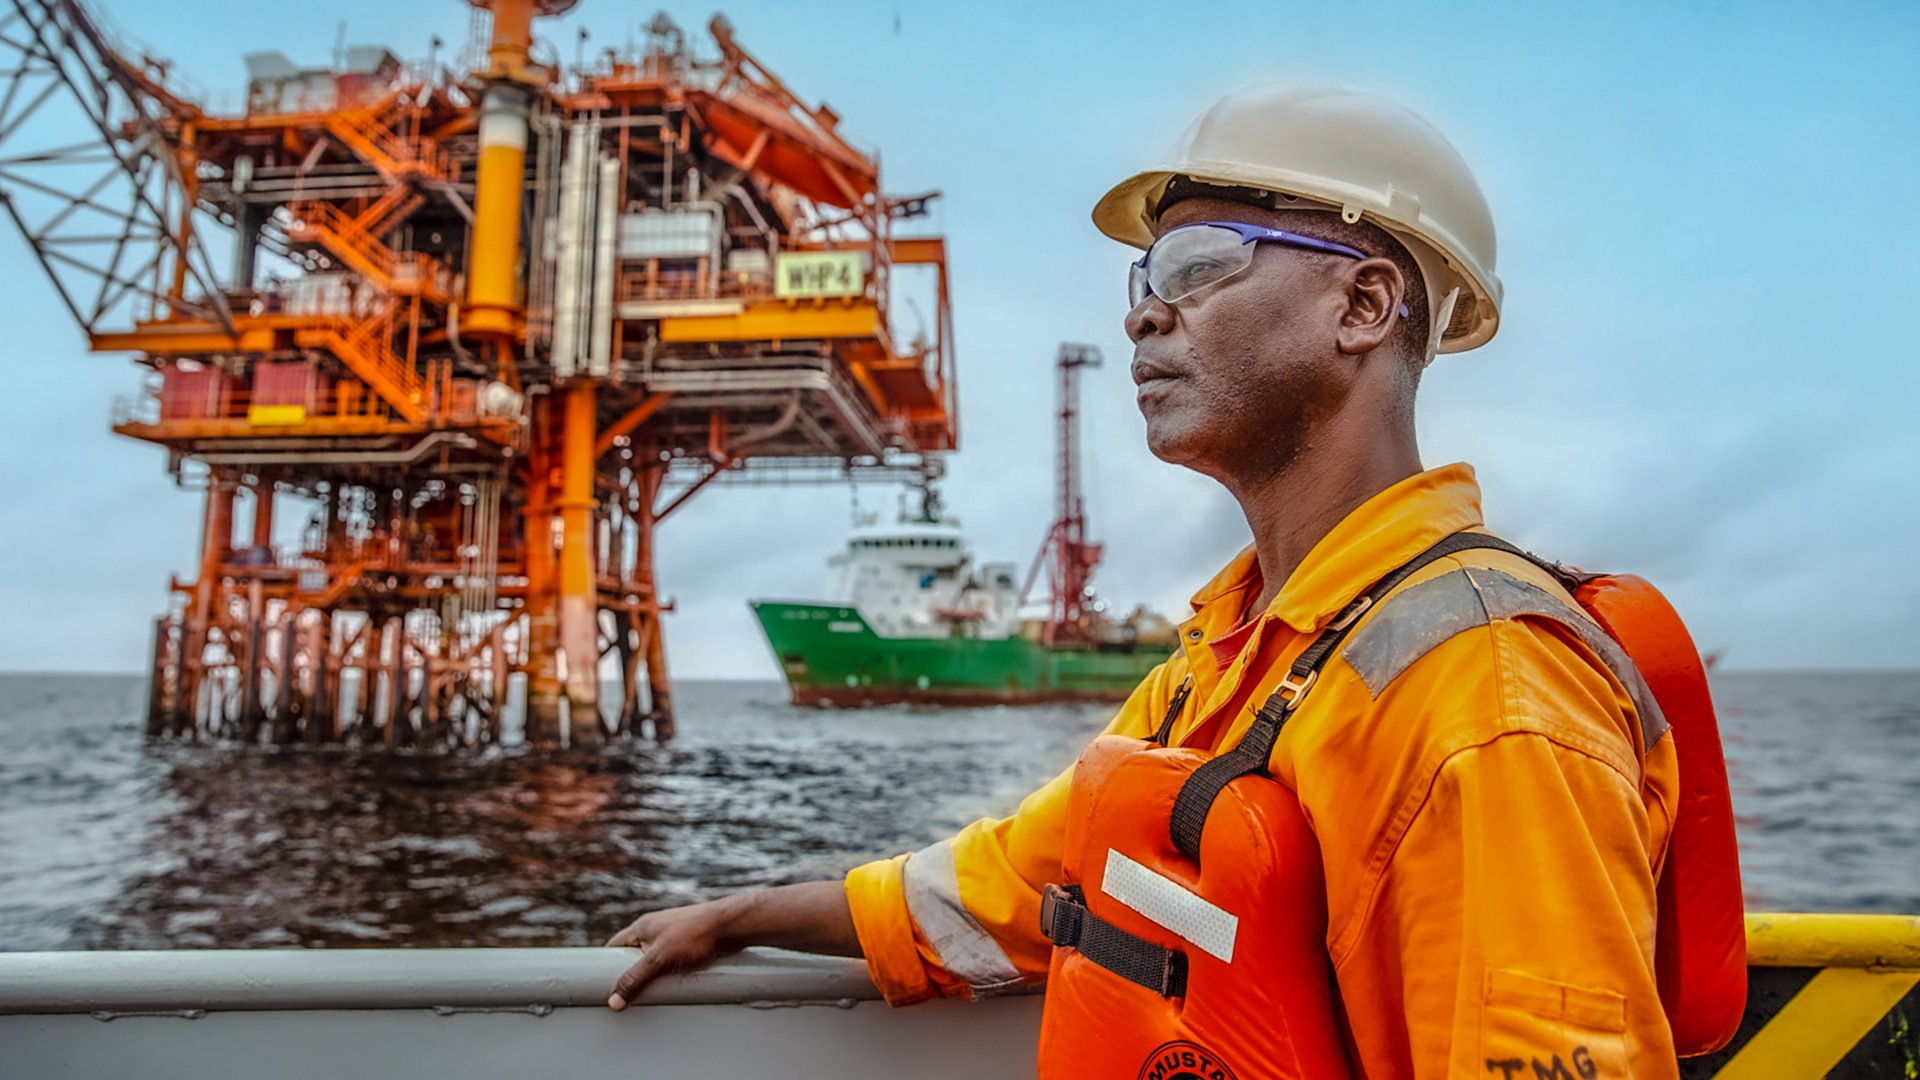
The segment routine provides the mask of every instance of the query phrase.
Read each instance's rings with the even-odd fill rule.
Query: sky
[[[1471,462],[1479,472],[1489,526],[1526,547],[1587,568],[1639,572],[1669,593],[1704,649],[1723,650],[1729,669],[1920,668],[1920,427],[1912,415],[1920,396],[1920,211],[1920,6],[1899,4],[1098,3],[741,2],[725,9],[740,41],[805,99],[831,103],[852,139],[879,152],[889,191],[941,190],[930,225],[949,237],[963,427],[942,493],[984,560],[1029,560],[1052,515],[1052,358],[1059,341],[1095,343],[1107,362],[1083,383],[1089,519],[1107,552],[1095,586],[1117,608],[1144,602],[1178,618],[1190,594],[1250,539],[1236,507],[1216,484],[1150,457],[1126,368],[1132,350],[1122,328],[1126,250],[1093,230],[1088,211],[1109,185],[1154,161],[1217,96],[1253,81],[1342,86],[1385,94],[1420,112],[1448,135],[1475,171],[1495,215],[1505,296],[1500,334],[1486,348],[1438,359],[1423,384],[1418,423],[1425,463]],[[170,485],[160,450],[109,433],[113,398],[137,392],[140,377],[125,357],[90,355],[18,236],[0,230],[1,438],[12,467],[0,488],[0,670],[144,671],[169,575],[191,572],[202,499]],[[673,674],[693,678],[778,678],[746,601],[819,597],[851,518],[846,486],[708,489],[663,527],[659,557]],[[104,0],[115,23],[215,92],[243,88],[242,53],[278,49],[303,65],[325,64],[339,37],[421,58],[437,33],[454,49],[467,37],[467,8],[454,2],[276,5],[267,20],[255,0]],[[583,26],[593,49],[626,43],[655,10],[588,0],[540,32],[568,60]],[[674,4],[668,12],[687,29],[704,28],[711,10]],[[859,506],[891,514],[895,492],[868,486]]]

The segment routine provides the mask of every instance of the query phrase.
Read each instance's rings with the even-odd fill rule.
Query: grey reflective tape
[[[910,855],[904,867],[904,892],[910,915],[938,956],[941,967],[970,986],[977,1000],[1025,985],[1023,979],[997,941],[981,927],[961,901],[951,842],[943,841]]]
[[[1489,615],[1497,620],[1529,615],[1550,618],[1568,627],[1602,660],[1627,690],[1639,716],[1644,748],[1650,749],[1670,728],[1657,701],[1625,650],[1586,613],[1531,584],[1496,570],[1472,568],[1463,570],[1478,588]]]
[[[1389,597],[1366,622],[1362,623],[1343,646],[1341,653],[1375,698],[1408,667],[1432,650],[1462,632],[1489,624],[1488,613],[1463,569],[1422,582]]]
[[[1139,863],[1116,850],[1110,848],[1102,877],[1102,892],[1138,914],[1175,934],[1223,962],[1232,963],[1237,933],[1238,917],[1204,899],[1181,884]]]
[[[1603,662],[1627,690],[1639,717],[1644,748],[1652,748],[1669,728],[1658,702],[1624,650],[1586,613],[1534,585],[1492,568],[1464,568],[1415,585],[1388,599],[1342,648],[1342,655],[1375,697],[1416,661],[1457,634],[1504,618],[1535,617],[1550,619],[1567,627]]]

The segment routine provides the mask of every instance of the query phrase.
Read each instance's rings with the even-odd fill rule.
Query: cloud
[[[1141,45],[1163,13],[1149,5],[926,8],[893,35],[891,9],[858,7],[827,23],[809,8],[742,1],[730,13],[743,39],[806,98],[830,100],[860,142],[880,148],[894,191],[943,190],[933,223],[949,235],[963,405],[962,445],[944,491],[983,557],[1025,562],[1052,516],[1052,351],[1063,339],[1099,344],[1109,363],[1086,381],[1085,439],[1090,518],[1108,556],[1095,583],[1116,607],[1147,599],[1170,614],[1248,538],[1237,508],[1215,484],[1151,459],[1133,406],[1119,309],[1126,251],[1091,230],[1087,210],[1106,186],[1152,159],[1213,94],[1254,76],[1344,83],[1396,94],[1429,115],[1474,163],[1499,219],[1507,299],[1501,336],[1488,348],[1435,365],[1423,395],[1421,435],[1429,462],[1472,460],[1479,468],[1491,522],[1517,539],[1577,561],[1645,573],[1675,596],[1704,644],[1727,645],[1738,666],[1920,666],[1920,588],[1906,568],[1920,521],[1912,402],[1920,395],[1920,349],[1903,318],[1920,288],[1920,222],[1890,204],[1920,170],[1920,105],[1907,70],[1920,15],[1908,8],[1782,12],[1763,20],[1711,9],[1466,8],[1443,18],[1389,3],[1376,12],[1421,28],[1353,51],[1351,9],[1305,7],[1281,21],[1214,15],[1235,28],[1232,50],[1209,39]],[[123,358],[87,355],[17,238],[0,237],[10,287],[0,298],[10,344],[0,423],[15,469],[0,494],[11,571],[0,585],[0,667],[142,668],[168,572],[188,572],[199,528],[199,499],[168,486],[158,452],[106,434],[112,398],[139,383]],[[662,529],[660,558],[676,674],[775,676],[745,600],[817,592],[849,519],[845,486],[705,490]],[[237,0],[208,0],[189,24],[173,5],[109,3],[116,17],[191,74],[215,86],[238,86],[241,52],[268,47],[319,62],[341,19],[413,56],[459,28],[427,8],[399,13],[359,0],[263,25]],[[585,4],[550,32],[555,42],[590,24],[596,48],[628,39],[633,13]],[[869,488],[862,504],[890,509],[892,497]]]

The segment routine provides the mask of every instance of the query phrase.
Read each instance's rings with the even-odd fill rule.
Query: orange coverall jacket
[[[1678,1071],[1654,976],[1656,883],[1669,836],[1678,778],[1672,737],[1646,737],[1626,688],[1576,635],[1549,619],[1498,618],[1443,640],[1375,692],[1338,652],[1271,756],[1271,775],[1296,791],[1323,852],[1328,895],[1327,944],[1361,1076],[1609,1079],[1672,1076]],[[1182,681],[1194,681],[1171,742],[1223,751],[1236,743],[1295,656],[1352,598],[1447,534],[1481,525],[1478,489],[1469,466],[1454,464],[1411,477],[1357,508],[1311,551],[1236,651],[1216,649],[1262,586],[1253,551],[1244,551],[1193,599],[1194,615],[1180,625],[1182,648],[1136,689],[1105,732],[1144,739],[1156,729]],[[888,1001],[899,1006],[934,996],[980,997],[1046,979],[1051,948],[1038,928],[1042,886],[1059,881],[1071,769],[1026,798],[1010,818],[981,820],[922,852],[860,866],[846,877],[846,893],[871,974]],[[1490,567],[1573,603],[1552,578],[1521,558],[1474,549],[1429,565],[1393,594],[1463,567]],[[1392,609],[1392,595],[1366,617]]]

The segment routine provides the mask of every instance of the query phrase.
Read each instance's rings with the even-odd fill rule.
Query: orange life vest
[[[1326,939],[1325,885],[1318,845],[1293,792],[1266,775],[1267,761],[1282,729],[1311,688],[1320,668],[1363,614],[1433,559],[1473,548],[1493,548],[1539,561],[1493,536],[1464,532],[1446,538],[1357,598],[1299,657],[1239,744],[1218,756],[1163,745],[1186,696],[1181,688],[1155,741],[1103,736],[1085,749],[1074,772],[1063,858],[1064,884],[1045,887],[1041,928],[1053,945],[1039,1055],[1042,1077],[1235,1078],[1348,1076]],[[1682,1056],[1715,1050],[1735,1033],[1745,1004],[1744,926],[1730,802],[1717,730],[1699,656],[1676,613],[1653,587],[1637,577],[1580,575],[1542,563],[1573,591],[1578,602],[1633,661],[1676,740],[1682,793],[1658,890],[1657,977],[1663,1004]]]
[[[1733,1039],[1743,1016],[1748,996],[1744,907],[1733,814],[1720,735],[1701,655],[1675,609],[1650,583],[1633,575],[1572,575],[1575,600],[1628,653],[1668,721],[1679,766],[1679,794],[1666,857],[1658,883],[1655,961],[1657,984],[1679,1057],[1711,1053]]]
[[[1039,1055],[1042,1077],[1157,1078],[1339,1078],[1349,1075],[1333,1004],[1331,965],[1326,953],[1326,900],[1318,844],[1292,791],[1275,782],[1233,783],[1214,803],[1196,863],[1177,849],[1167,827],[1180,791],[1211,755],[1191,748],[1170,749],[1142,740],[1105,735],[1087,746],[1075,768],[1063,857],[1067,887],[1050,886],[1042,917],[1057,945],[1049,973]]]

